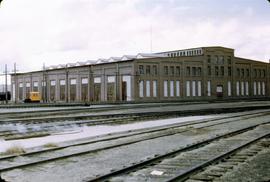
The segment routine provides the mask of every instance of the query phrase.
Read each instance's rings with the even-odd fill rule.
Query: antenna
[[[150,32],[150,51],[152,54],[152,25],[151,23]]]

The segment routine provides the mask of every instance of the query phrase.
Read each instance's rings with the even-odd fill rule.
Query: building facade
[[[11,74],[12,92],[12,97],[14,101],[21,102],[26,99],[31,91],[37,91],[41,93],[42,98],[42,102],[72,102],[95,103],[106,102],[110,103],[117,102],[145,102],[168,101],[195,100],[234,99],[257,98],[270,96],[270,64],[268,63],[235,57],[233,49],[222,47],[202,47],[197,48],[164,52],[151,54],[139,54],[135,56],[112,57],[106,60],[102,59],[95,61],[80,62],[72,64],[53,66],[40,71],[15,74]]]

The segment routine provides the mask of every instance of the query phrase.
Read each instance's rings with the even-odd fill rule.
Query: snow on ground
[[[50,143],[55,143],[74,140],[101,135],[112,133],[128,131],[129,130],[134,130],[161,126],[173,124],[185,122],[212,118],[217,116],[210,115],[206,116],[194,116],[175,118],[149,121],[133,123],[129,124],[113,125],[105,125],[91,126],[75,127],[72,131],[68,132],[62,132],[53,134],[55,135],[45,136],[47,137],[32,138],[17,140],[12,140],[6,141],[0,139],[0,152],[5,152],[8,148],[16,146],[18,147],[28,148],[40,146]]]

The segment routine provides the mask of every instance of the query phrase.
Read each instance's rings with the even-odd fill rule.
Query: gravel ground
[[[226,132],[231,131],[258,123],[269,121],[269,116],[262,116],[256,119],[252,118],[243,118],[244,122],[235,121],[229,124],[225,124],[216,126],[212,126],[209,128],[200,130],[195,128],[187,132],[173,135],[140,142],[130,145],[90,154],[66,159],[35,166],[33,167],[27,167],[22,169],[18,169],[6,172],[2,174],[2,178],[9,179],[14,182],[39,181],[81,181],[89,177],[93,177],[98,174],[100,175],[108,172],[112,170],[121,168],[125,165],[129,165],[135,162],[138,162],[149,157],[152,157],[157,154],[163,154],[174,149],[178,149],[180,147],[184,147],[189,144]]]
[[[227,173],[219,179],[219,181],[226,182],[269,182],[270,180],[270,148],[264,150],[250,160],[238,166],[230,172]]]

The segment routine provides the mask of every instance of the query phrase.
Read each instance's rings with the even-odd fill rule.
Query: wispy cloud
[[[267,61],[270,57],[270,15],[266,13],[270,8],[268,1],[255,4],[250,0],[226,1],[226,3],[212,0],[197,1],[193,0],[147,0],[55,0],[51,2],[38,0],[11,0],[3,1],[0,10],[0,65],[16,62],[22,70],[40,69],[45,61],[47,65],[64,63],[81,60],[104,58],[126,54],[133,54],[150,51],[150,31],[152,26],[152,33],[153,51],[160,51],[200,46],[218,45],[236,48],[236,55]]]

